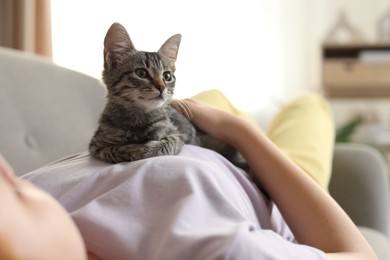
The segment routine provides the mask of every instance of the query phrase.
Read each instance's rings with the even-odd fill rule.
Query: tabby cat
[[[198,131],[189,120],[170,105],[173,98],[175,86],[175,64],[181,39],[179,34],[174,35],[167,40],[157,52],[146,52],[136,50],[125,28],[120,23],[115,23],[109,28],[104,41],[104,61],[103,80],[107,88],[107,102],[99,121],[99,125],[89,145],[90,154],[94,157],[107,162],[116,163],[127,161],[133,161],[151,157],[166,155],[177,155],[184,144],[192,144],[210,148],[222,154],[238,166],[245,168],[245,163],[242,157],[231,147]]]

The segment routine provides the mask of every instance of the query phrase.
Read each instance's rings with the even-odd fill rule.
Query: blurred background
[[[282,104],[306,92],[314,92],[322,94],[328,98],[334,111],[336,125],[340,127],[359,121],[353,139],[378,143],[390,151],[390,45],[390,0],[201,0],[193,1],[167,0],[66,0],[0,0],[0,44],[6,46],[44,55],[55,63],[100,79],[103,66],[103,40],[108,29],[113,22],[120,22],[126,27],[137,49],[156,52],[167,38],[176,33],[183,34],[177,64],[177,75],[176,98],[185,98],[207,89],[218,88],[241,110],[260,117],[265,123]]]

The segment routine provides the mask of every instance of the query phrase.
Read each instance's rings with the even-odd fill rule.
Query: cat
[[[106,105],[100,117],[98,127],[89,143],[89,151],[92,156],[103,161],[111,163],[129,162],[157,156],[170,155],[175,155],[179,153],[184,144],[192,144],[208,148],[216,151],[223,155],[239,167],[247,169],[245,161],[241,155],[232,147],[200,131],[184,116],[170,105],[173,98],[176,80],[175,73],[175,65],[181,40],[181,34],[176,34],[167,39],[157,52],[138,51],[134,46],[125,28],[120,23],[114,23],[108,30],[104,40],[104,61],[103,80],[107,89],[107,100]]]

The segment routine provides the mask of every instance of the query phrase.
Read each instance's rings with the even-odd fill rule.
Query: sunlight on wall
[[[148,51],[156,51],[167,38],[176,33],[183,34],[176,69],[177,84],[175,94],[177,98],[186,98],[206,89],[217,88],[222,90],[235,105],[246,111],[258,108],[260,104],[273,97],[280,96],[283,89],[283,51],[281,31],[281,23],[279,17],[280,1],[250,0],[221,0],[217,1],[203,0],[192,1],[166,0],[121,1],[117,0],[104,1],[88,0],[80,1],[72,0],[62,1],[52,0],[53,51],[54,61],[58,64],[90,75],[100,79],[103,65],[103,41],[106,31],[113,22],[120,22],[126,27],[137,49]]]

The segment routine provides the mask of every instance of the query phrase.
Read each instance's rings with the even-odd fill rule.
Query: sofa
[[[98,118],[105,102],[105,90],[100,81],[84,74],[61,67],[42,57],[18,51],[0,47],[0,152],[9,162],[19,176],[46,164],[71,154],[87,150],[89,141],[97,125]],[[370,243],[381,259],[390,259],[390,209],[389,170],[387,162],[379,151],[369,145],[353,143],[335,144],[332,174],[329,192],[347,213],[359,228]]]

